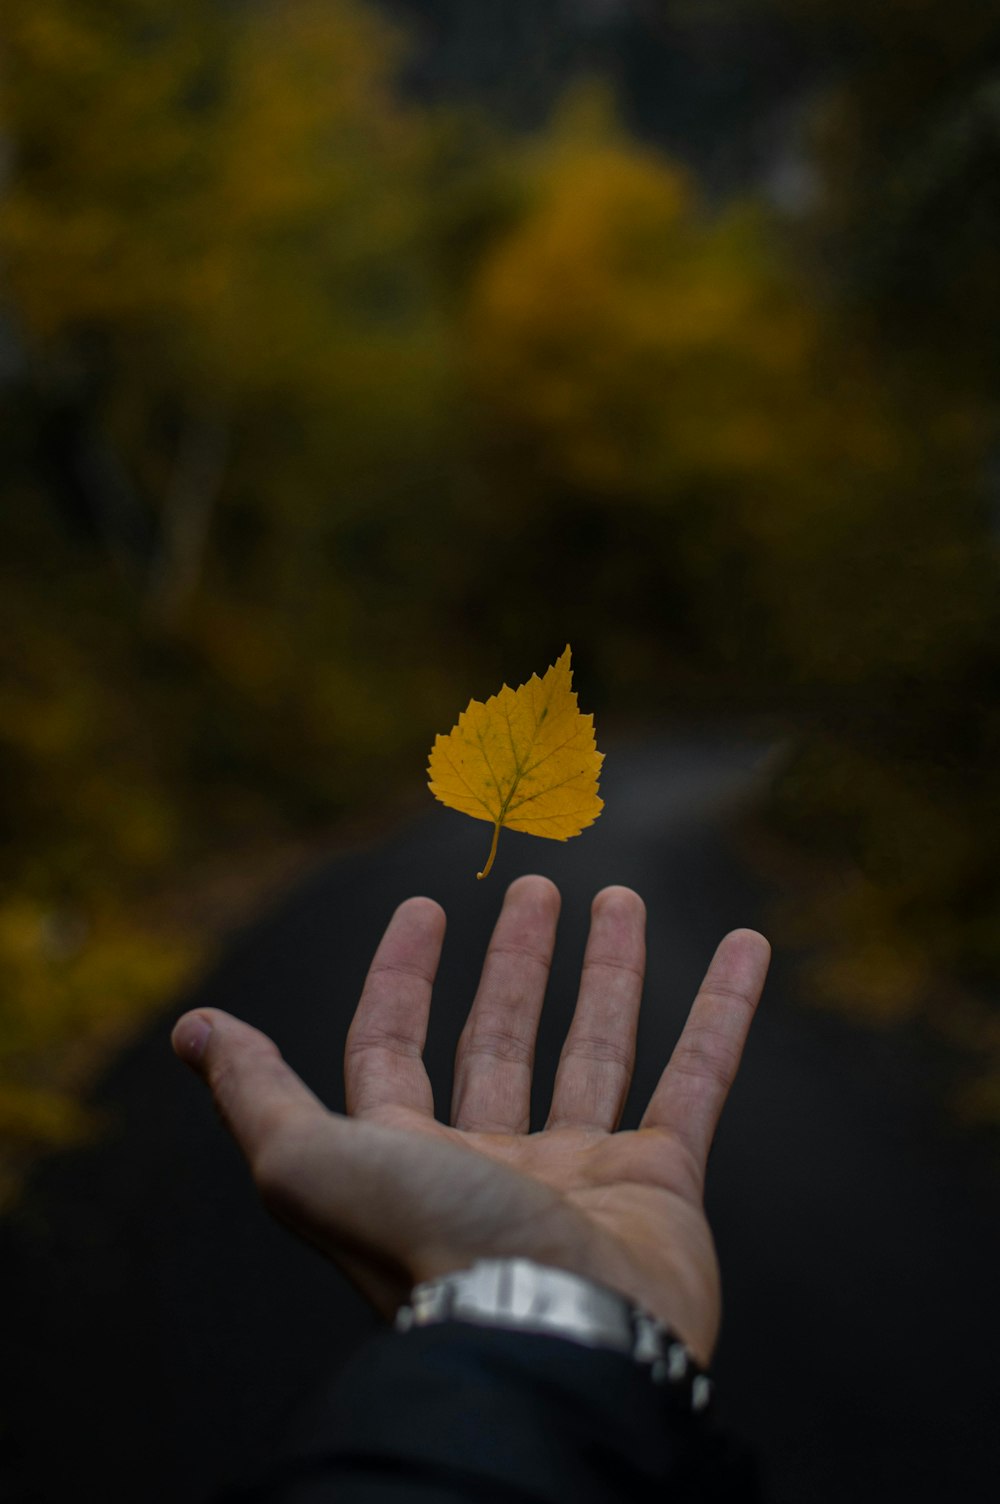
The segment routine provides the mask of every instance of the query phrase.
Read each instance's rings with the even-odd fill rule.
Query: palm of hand
[[[525,1136],[467,1133],[435,1124],[432,1136],[460,1143],[555,1193],[551,1217],[544,1217],[534,1195],[524,1195],[530,1219],[510,1240],[512,1252],[570,1269],[620,1289],[685,1337],[689,1346],[707,1362],[718,1326],[719,1284],[713,1241],[701,1204],[701,1179],[688,1151],[663,1128],[611,1133],[585,1128],[562,1128]],[[504,1232],[497,1226],[488,1245],[471,1256],[497,1256],[497,1242]],[[425,1121],[411,1123],[411,1132],[428,1132]],[[487,1206],[478,1215],[479,1226],[487,1225]],[[445,1271],[429,1267],[425,1278]]]
[[[273,1212],[335,1259],[378,1308],[391,1315],[415,1283],[489,1257],[524,1256],[596,1279],[631,1296],[677,1331],[703,1363],[710,1357],[719,1321],[719,1281],[713,1245],[701,1202],[705,1160],[767,970],[768,946],[752,931],[736,931],[722,942],[637,1132],[615,1132],[631,1081],[644,963],[644,907],[628,889],[608,888],[596,897],[577,1007],[561,1056],[548,1123],[540,1134],[527,1132],[533,1051],[559,908],[558,891],[543,878],[523,878],[511,886],[490,946],[476,998],[458,1046],[451,1127],[437,1121],[421,1056],[444,925],[443,912],[429,900],[411,899],[396,911],[377,952],[348,1037],[345,1064],[348,1117],[327,1113],[261,1034],[212,1009],[199,1016],[213,1028],[200,1063],[224,1117],[250,1161],[263,1198]],[[175,1047],[194,1062],[187,1019],[175,1028]]]

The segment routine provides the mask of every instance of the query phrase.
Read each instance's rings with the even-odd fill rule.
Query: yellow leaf
[[[592,715],[581,714],[572,685],[570,646],[541,679],[535,674],[515,691],[506,686],[484,703],[472,699],[449,734],[436,736],[428,766],[430,791],[446,806],[494,824],[493,839],[485,869],[476,875],[483,879],[492,867],[502,826],[562,841],[578,834],[598,817],[604,805],[597,792],[603,756],[596,748]]]

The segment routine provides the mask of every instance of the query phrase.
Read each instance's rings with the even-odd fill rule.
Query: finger
[[[763,988],[770,957],[770,946],[762,935],[743,928],[727,935],[718,947],[673,1052],[648,1105],[640,1126],[666,1128],[688,1147],[700,1175],[704,1174],[708,1154],[726,1099],[737,1073],[750,1025]]]
[[[444,911],[430,898],[410,898],[396,909],[375,953],[346,1042],[344,1069],[347,1112],[359,1117],[386,1106],[404,1106],[433,1119],[434,1112],[433,1093],[422,1059],[428,1024],[432,988],[440,957],[446,922]]]
[[[327,1111],[283,1060],[270,1038],[220,1010],[204,1009],[184,1014],[172,1031],[173,1050],[209,1085],[221,1116],[247,1159],[264,1204],[283,1223],[337,1262],[379,1309],[390,1316],[414,1281],[403,1274],[405,1259],[380,1260],[386,1235],[385,1207],[399,1208],[403,1187],[392,1181],[400,1157],[398,1149],[378,1155],[374,1164],[359,1135],[379,1131]],[[416,1180],[415,1166],[401,1167],[405,1186]]]
[[[486,955],[480,984],[457,1049],[451,1122],[458,1128],[486,1132],[525,1133],[530,1125],[530,1093],[536,1034],[551,963],[560,906],[559,890],[546,878],[526,875],[510,885]]]
[[[624,1107],[634,1067],[636,1034],[645,968],[645,906],[639,895],[626,887],[608,887],[595,896],[577,1004],[559,1062],[547,1128],[589,1127],[613,1131]]]
[[[263,1151],[279,1132],[315,1117],[327,1117],[326,1109],[283,1060],[276,1046],[266,1035],[221,1010],[205,1008],[184,1014],[171,1032],[174,1052],[197,1072],[209,1087],[220,1115],[253,1169],[258,1164]]]

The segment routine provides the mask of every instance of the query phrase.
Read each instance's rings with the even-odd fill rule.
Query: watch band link
[[[415,1286],[409,1304],[399,1309],[394,1326],[400,1331],[445,1321],[462,1321],[561,1337],[590,1347],[617,1351],[648,1367],[652,1383],[667,1385],[679,1400],[694,1413],[705,1412],[712,1398],[712,1384],[682,1341],[660,1321],[616,1291],[576,1275],[523,1258],[479,1260],[470,1267]]]

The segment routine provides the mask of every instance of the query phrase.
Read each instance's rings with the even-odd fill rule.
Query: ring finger
[[[614,1131],[624,1107],[634,1068],[637,1028],[645,968],[645,907],[639,895],[627,888],[617,886],[602,890],[593,901],[591,926],[583,964],[578,1001],[560,1059],[547,1128],[582,1127]]]

